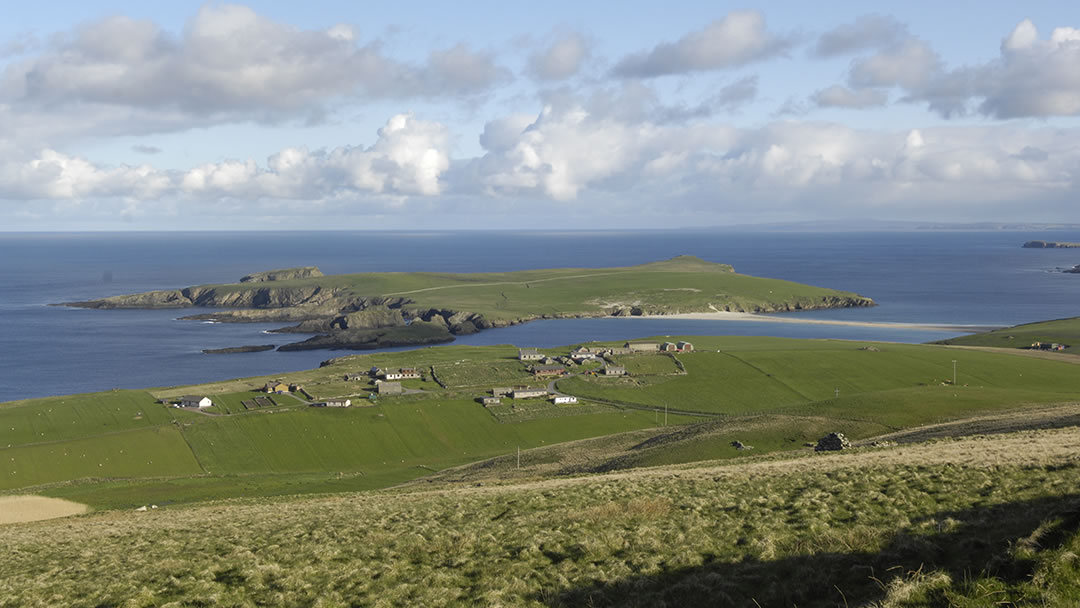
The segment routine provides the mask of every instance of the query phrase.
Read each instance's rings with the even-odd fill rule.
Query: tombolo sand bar
[[[0,525],[5,524],[35,521],[64,517],[88,512],[88,506],[63,499],[29,495],[18,495],[16,496],[0,496]]]
[[[654,318],[698,320],[739,321],[751,321],[808,324],[841,326],[872,327],[899,329],[956,331],[963,333],[971,333],[999,329],[999,326],[989,326],[954,324],[911,323],[893,322],[880,322],[812,319],[802,318],[788,314],[765,314],[717,311],[712,312],[685,313],[666,315],[647,315],[619,317],[630,319]]]

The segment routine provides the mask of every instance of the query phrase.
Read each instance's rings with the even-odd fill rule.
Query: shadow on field
[[[715,556],[705,554],[702,566],[547,592],[533,598],[552,607],[595,606],[685,607],[689,606],[832,607],[860,606],[885,599],[890,583],[902,596],[904,588],[926,594],[924,606],[949,605],[941,588],[978,593],[963,586],[983,576],[995,577],[1008,584],[1029,581],[1037,563],[1030,556],[1040,550],[1054,550],[1080,531],[1080,493],[1061,497],[1033,500],[953,512],[940,512],[924,520],[913,521],[909,528],[896,534],[880,552],[828,552],[763,561],[748,558],[736,563],[720,563]],[[934,521],[939,531],[928,534],[909,533],[922,521]],[[951,576],[951,587],[945,578],[928,576],[937,570]]]

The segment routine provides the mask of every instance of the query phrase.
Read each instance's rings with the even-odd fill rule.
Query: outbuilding
[[[181,398],[180,403],[180,407],[187,408],[202,408],[211,407],[213,404],[212,400],[208,397],[199,395],[189,395]]]

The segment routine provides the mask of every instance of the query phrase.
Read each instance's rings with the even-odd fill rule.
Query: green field
[[[1053,343],[1062,343],[1069,346],[1064,352],[1069,353],[1080,352],[1080,317],[1069,318],[1021,325],[944,340],[941,344],[1011,348],[1027,348],[1036,342]]]
[[[737,337],[691,337],[698,351],[676,355],[685,375],[670,355],[635,355],[619,358],[634,374],[623,379],[578,375],[558,381],[558,389],[583,400],[576,406],[556,406],[543,399],[510,401],[487,409],[474,400],[493,386],[527,380],[515,346],[470,347],[452,346],[339,358],[316,370],[149,391],[119,391],[0,404],[3,440],[0,446],[0,491],[15,492],[46,484],[41,493],[80,500],[99,508],[222,497],[381,487],[451,467],[531,448],[649,428],[670,425],[719,420],[722,426],[685,437],[667,450],[641,450],[627,460],[637,466],[739,456],[728,447],[734,439],[754,446],[758,453],[802,448],[827,432],[839,430],[857,440],[920,425],[1038,404],[1073,402],[1080,393],[1080,367],[1065,362],[1010,354],[933,346]],[[432,381],[407,381],[419,393],[366,400],[368,384],[344,381],[345,374],[365,372],[373,366],[434,368],[448,389]],[[319,398],[348,395],[364,408],[309,408],[287,395],[274,395],[280,407],[246,410],[240,403],[257,395],[252,391],[272,379],[301,384]],[[217,403],[210,413],[162,407],[154,398],[196,393],[210,395]],[[953,360],[957,361],[957,385],[951,382]]]

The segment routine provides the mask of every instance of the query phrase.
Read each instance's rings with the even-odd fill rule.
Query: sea
[[[177,320],[192,310],[86,310],[53,304],[152,290],[236,281],[246,273],[315,264],[325,273],[434,271],[443,272],[487,272],[559,267],[585,268],[634,265],[686,254],[733,265],[738,272],[852,291],[875,299],[878,307],[793,313],[798,318],[976,327],[1001,326],[1080,315],[1080,275],[1060,272],[1080,263],[1080,249],[1022,249],[1027,240],[1080,241],[1080,232],[965,231],[857,232],[729,232],[713,230],[619,231],[535,231],[513,232],[381,232],[222,232],[0,233],[0,401],[114,389],[171,386],[308,369],[349,351],[262,352],[225,355],[203,355],[202,349],[298,341],[307,336],[267,334],[279,324],[230,324]],[[879,327],[741,321],[607,318],[539,321],[462,337],[458,344],[550,347],[591,340],[618,340],[661,335],[749,335],[920,343],[964,334],[965,327],[937,330],[914,327]]]

